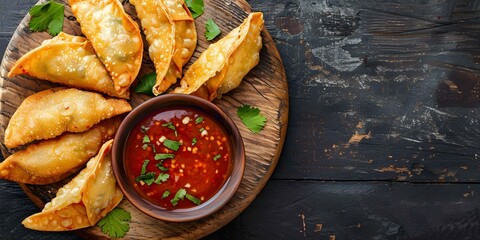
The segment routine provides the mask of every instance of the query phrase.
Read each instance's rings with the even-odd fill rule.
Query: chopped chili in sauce
[[[127,172],[134,187],[143,197],[160,206],[169,209],[190,208],[205,202],[215,195],[222,187],[230,174],[231,168],[231,159],[230,144],[224,131],[216,122],[207,115],[194,108],[186,107],[182,108],[168,108],[148,116],[132,129],[127,142]]]

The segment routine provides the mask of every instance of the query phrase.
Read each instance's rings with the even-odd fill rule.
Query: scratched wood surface
[[[266,186],[249,207],[229,224],[212,234],[206,239],[477,239],[480,234],[480,176],[479,111],[480,1],[454,0],[397,1],[365,0],[306,0],[250,0],[253,9],[265,12],[265,25],[275,41],[285,66],[289,88],[290,106],[288,130],[283,151],[275,171]],[[15,239],[75,239],[70,235],[56,234],[36,235],[16,223],[36,210],[16,185],[0,181],[1,217],[15,223],[0,225],[0,232]],[[0,41],[5,47],[12,32],[4,31]],[[6,207],[5,203],[21,206],[17,212]],[[16,27],[28,7],[25,3],[23,15],[18,13]]]

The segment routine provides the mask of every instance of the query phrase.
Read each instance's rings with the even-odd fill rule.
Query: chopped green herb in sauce
[[[163,143],[164,146],[171,150],[176,151],[178,150],[181,144],[180,142],[172,140],[166,139],[165,139]]]

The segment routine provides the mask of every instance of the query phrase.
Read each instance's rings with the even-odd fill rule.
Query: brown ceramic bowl
[[[112,151],[112,161],[113,171],[117,181],[123,193],[130,202],[141,211],[155,218],[166,221],[177,222],[186,222],[200,219],[212,214],[224,206],[232,197],[235,193],[242,179],[245,165],[245,155],[243,142],[239,132],[235,124],[222,110],[212,103],[197,97],[183,94],[166,94],[151,99],[141,104],[128,114],[120,126],[114,140]],[[159,111],[163,108],[171,108],[176,106],[183,107],[192,107],[213,119],[222,127],[225,133],[229,138],[231,153],[231,169],[230,174],[223,186],[213,197],[197,206],[189,208],[177,209],[170,210],[159,206],[142,197],[133,186],[131,182],[128,178],[125,151],[128,137],[132,129],[150,114]]]

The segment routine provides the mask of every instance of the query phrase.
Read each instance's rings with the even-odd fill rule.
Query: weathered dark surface
[[[273,176],[253,203],[235,220],[208,238],[215,239],[477,239],[480,234],[480,180],[480,144],[477,139],[480,135],[480,80],[480,1],[326,1],[278,0],[270,1],[254,0],[249,2],[254,10],[265,12],[265,25],[276,42],[283,59],[289,83],[290,107],[289,125],[282,155]],[[0,218],[7,220],[0,227],[0,237],[8,239],[76,239],[70,234],[39,233],[24,229],[20,221],[37,210],[14,183],[0,181]],[[16,26],[34,1],[0,1],[0,17],[7,19],[0,27],[0,51],[4,50]]]

